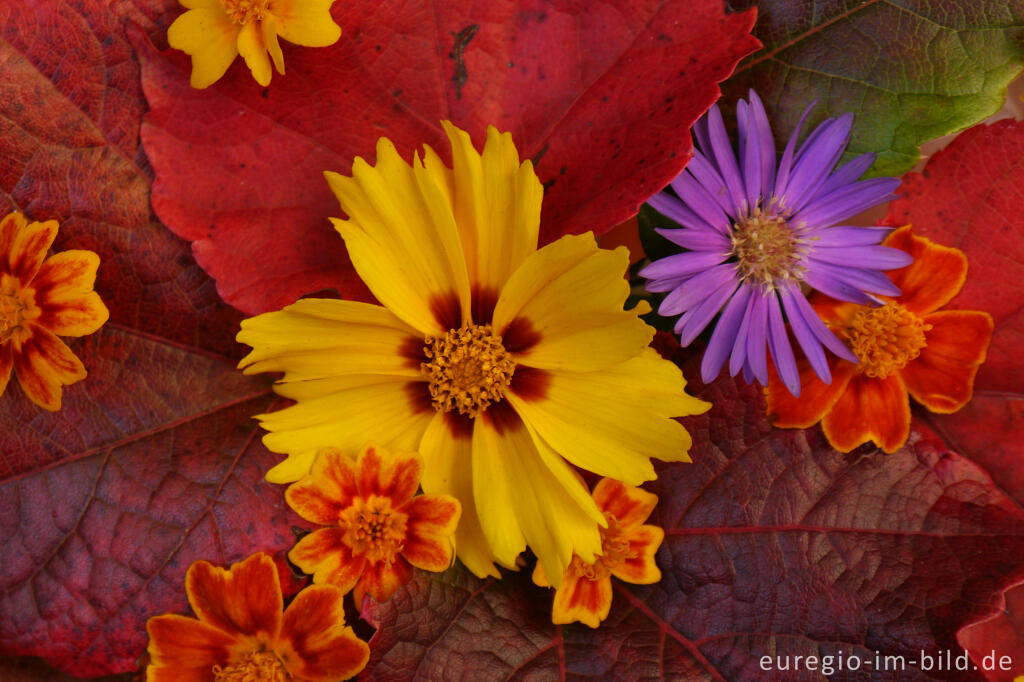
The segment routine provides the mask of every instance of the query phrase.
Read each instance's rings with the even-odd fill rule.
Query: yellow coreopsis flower
[[[348,220],[331,219],[344,239],[355,269],[382,305],[311,298],[243,322],[238,339],[254,349],[240,364],[247,372],[284,371],[275,389],[298,404],[261,416],[267,448],[290,456],[267,474],[268,481],[293,482],[306,474],[321,446],[357,449],[371,441],[394,450],[418,450],[424,459],[423,490],[457,497],[464,511],[455,537],[458,557],[477,575],[497,574],[493,561],[510,568],[528,544],[556,582],[575,553],[590,563],[601,549],[600,527],[608,523],[572,465],[633,484],[656,477],[650,458],[689,462],[690,434],[672,417],[703,412],[710,405],[685,394],[681,371],[647,347],[655,331],[623,306],[628,294],[626,249],[601,250],[591,234],[565,237],[537,249],[542,188],[529,160],[521,164],[510,134],[490,128],[482,155],[475,150],[468,134],[444,122],[452,146],[453,168],[448,168],[429,146],[408,165],[386,138],[378,142],[376,167],[356,158],[352,177],[325,174]]]
[[[307,47],[322,47],[336,43],[342,32],[329,13],[333,0],[178,0],[188,10],[174,21],[168,29],[168,41],[171,47],[184,51],[192,57],[191,86],[199,89],[208,87],[220,79],[237,56],[242,56],[256,81],[264,87],[271,82],[271,59],[278,73],[285,74],[285,68],[279,38]]]

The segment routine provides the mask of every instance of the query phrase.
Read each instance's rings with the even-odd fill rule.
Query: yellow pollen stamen
[[[25,304],[17,297],[10,294],[0,294],[0,345],[4,344],[13,336],[15,331],[20,327],[24,320],[24,316]]]
[[[898,303],[889,303],[879,308],[864,308],[858,311],[843,332],[846,339],[860,362],[857,370],[872,378],[885,378],[906,366],[908,362],[916,358],[927,344],[925,333],[933,327]]]
[[[353,550],[354,554],[364,556],[370,561],[376,563],[382,561],[389,567],[404,548],[408,515],[392,508],[390,499],[372,495],[366,499],[356,498],[351,506],[341,512],[340,525],[345,528],[344,540]]]
[[[421,369],[429,382],[429,391],[436,411],[457,411],[461,414],[474,418],[492,403],[501,401],[515,371],[515,364],[503,345],[501,337],[493,334],[490,325],[469,325],[458,329],[449,330],[443,337],[426,337],[423,351],[429,362],[421,363]]]
[[[605,517],[608,524],[606,528],[600,528],[602,543],[601,551],[593,563],[586,563],[579,556],[574,554],[569,568],[570,572],[589,580],[598,580],[608,576],[612,570],[623,564],[627,560],[635,557],[635,552],[631,553],[629,549],[629,542],[614,515],[606,512]]]
[[[268,0],[221,0],[221,4],[230,19],[236,24],[245,25],[255,21],[261,21],[268,7]]]
[[[213,666],[214,682],[287,682],[292,679],[290,675],[274,653],[264,650],[254,650],[249,652],[242,662],[222,667],[218,665]]]
[[[756,208],[751,215],[734,224],[731,238],[732,248],[730,255],[736,259],[739,274],[743,280],[751,280],[759,284],[766,290],[772,291],[786,280],[801,281],[804,269],[800,264],[803,254],[800,248],[801,241],[794,233],[792,228],[784,218],[776,214],[766,214]]]

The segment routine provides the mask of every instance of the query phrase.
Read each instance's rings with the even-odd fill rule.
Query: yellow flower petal
[[[277,312],[266,313],[243,321],[237,340],[255,348],[238,364],[248,374],[270,371],[284,371],[283,383],[351,374],[384,374],[422,379],[418,359],[409,355],[423,344],[411,329],[383,307],[358,302],[327,299],[303,299]]]
[[[257,22],[250,22],[242,26],[237,35],[237,51],[244,59],[254,78],[260,85],[265,87],[269,85],[272,76],[271,65],[263,38],[263,34]]]
[[[72,384],[85,378],[87,373],[83,364],[64,342],[45,329],[38,327],[33,327],[31,336],[18,348],[14,349],[13,369],[22,389],[31,401],[46,410],[53,411],[60,409],[62,398],[62,386]]]
[[[655,477],[649,458],[653,457],[667,461],[689,461],[690,436],[682,426],[670,417],[701,413],[710,408],[709,404],[684,394],[685,381],[679,369],[649,348],[641,355],[619,365],[597,372],[553,372],[544,397],[526,400],[510,392],[507,397],[528,425],[556,451],[577,466],[634,485]]]
[[[596,629],[608,615],[612,601],[612,590],[611,581],[608,576],[593,580],[572,574],[556,591],[552,611],[552,621],[556,624],[566,624],[578,621]]]
[[[495,310],[494,326],[498,333],[505,333],[509,324],[519,325],[539,336],[538,341],[516,355],[517,362],[544,369],[569,369],[577,371],[590,371],[604,368],[638,354],[650,343],[655,330],[639,319],[637,311],[624,311],[623,306],[629,294],[629,284],[623,277],[628,267],[628,251],[624,248],[611,251],[598,248],[591,233],[578,236],[566,236],[530,255],[504,288]]]
[[[341,30],[330,15],[330,8],[334,0],[270,0],[269,11],[277,20],[277,34],[282,38],[294,44],[312,47],[323,47],[335,43],[341,35]]]
[[[282,76],[285,72],[285,68],[282,51],[278,39],[277,26],[277,22],[272,15],[267,15],[261,22],[261,30],[263,42],[273,62],[275,68]]]
[[[514,498],[524,494],[520,487],[524,482],[514,478],[510,466],[512,458],[522,454],[509,448],[519,444],[514,440],[504,438],[481,418],[474,423],[472,443],[472,472],[474,497],[477,501],[477,510],[484,534],[497,560],[505,564],[515,564],[517,556],[526,548],[526,540],[513,510]]]
[[[415,171],[400,157],[391,142],[383,138],[378,144],[376,166],[371,166],[358,157],[353,164],[352,178],[327,171],[325,177],[349,220],[331,219],[345,241],[354,267],[379,301],[398,317],[425,334],[438,335],[458,326],[469,317],[469,282],[450,203],[439,185],[445,180],[433,176],[418,163]]]
[[[524,259],[536,250],[543,190],[530,161],[521,162],[510,133],[501,133],[489,125],[483,155],[477,152],[468,133],[444,120],[443,125],[452,145],[453,165],[453,194],[455,215],[466,256],[471,285],[497,293]]]
[[[461,501],[462,513],[455,535],[457,555],[470,571],[482,578],[488,576],[501,577],[494,563],[494,557],[481,527],[474,498],[472,476],[470,465],[472,461],[472,447],[470,437],[453,437],[444,413],[435,413],[423,436],[420,446],[420,452],[424,459],[424,474],[421,484],[426,494],[449,494]]]
[[[189,10],[175,20],[168,29],[168,43],[173,48],[181,50],[192,56],[191,86],[198,89],[206,88],[218,80],[226,71],[238,54],[239,25],[233,23],[219,4]]]
[[[36,292],[36,303],[40,309],[40,316],[35,322],[58,335],[76,337],[93,333],[109,319],[109,311],[93,288],[100,257],[92,251],[72,250],[55,254],[44,262],[32,284]]]

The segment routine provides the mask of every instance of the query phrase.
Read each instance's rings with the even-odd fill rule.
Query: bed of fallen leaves
[[[181,10],[173,0],[10,2],[0,4],[0,208],[62,222],[55,249],[90,248],[102,257],[97,287],[112,312],[102,332],[71,344],[90,370],[89,379],[65,390],[63,411],[43,414],[12,386],[0,404],[0,652],[23,658],[0,659],[0,677],[14,681],[107,675],[133,670],[145,646],[144,619],[156,613],[185,610],[184,571],[195,558],[229,564],[259,549],[282,555],[304,525],[262,475],[278,458],[263,448],[252,416],[274,403],[268,381],[236,372],[238,313],[272,309],[314,290],[366,297],[325,217],[338,211],[319,173],[348,170],[354,155],[372,156],[375,138],[385,133],[404,151],[429,143],[442,150],[439,119],[449,118],[479,138],[488,122],[511,131],[546,183],[543,237],[614,226],[683,167],[692,151],[686,129],[716,99],[721,79],[728,97],[757,85],[780,133],[789,131],[807,102],[818,98],[817,118],[852,109],[859,121],[851,152],[877,151],[876,173],[899,173],[914,165],[921,142],[971,125],[1001,106],[1003,86],[1021,69],[1022,2],[971,2],[963,12],[935,2],[911,12],[895,1],[835,2],[809,14],[794,0],[764,0],[751,38],[754,11],[726,12],[721,1],[347,2],[334,7],[344,38],[324,51],[284,47],[288,74],[263,90],[239,62],[208,92],[188,88],[188,61],[166,49],[165,28]],[[664,465],[648,488],[662,498],[654,518],[668,533],[657,559],[665,577],[657,586],[617,585],[611,616],[601,629],[551,625],[549,594],[529,584],[529,571],[483,582],[460,569],[418,578],[384,605],[368,604],[362,615],[377,628],[366,678],[568,678],[756,679],[761,654],[906,654],[967,646],[978,661],[998,638],[1024,671],[1020,588],[1001,594],[1024,577],[1024,365],[1015,359],[1024,324],[1023,125],[1005,122],[968,131],[904,184],[886,219],[966,251],[972,271],[953,307],[989,310],[997,329],[971,405],[955,415],[916,414],[909,445],[890,457],[867,446],[842,456],[817,431],[770,429],[759,390],[725,380],[701,387],[690,354],[660,340],[714,410],[686,421],[695,438],[694,465]],[[904,679],[931,679],[941,673],[908,672]],[[838,41],[848,46],[840,53],[821,49]]]

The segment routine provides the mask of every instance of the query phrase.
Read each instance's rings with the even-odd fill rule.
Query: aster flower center
[[[391,502],[388,498],[372,495],[366,499],[356,498],[352,505],[341,513],[340,523],[345,529],[344,541],[351,547],[356,554],[364,556],[373,563],[384,561],[387,565],[391,564],[404,547],[408,515],[392,508]]]
[[[608,576],[612,570],[623,564],[626,560],[633,557],[629,550],[629,542],[615,516],[606,512],[607,527],[600,529],[602,544],[601,552],[593,563],[586,563],[578,555],[574,555],[569,570],[579,576],[588,580],[600,580]]]
[[[24,316],[25,304],[16,296],[9,294],[0,294],[0,344],[6,343],[13,335],[15,331],[20,327],[24,320]]]
[[[858,371],[872,378],[885,378],[906,366],[908,362],[916,358],[927,344],[925,333],[933,327],[898,303],[889,303],[879,308],[864,308],[858,311],[844,331],[844,335],[859,360]]]
[[[268,0],[221,0],[221,4],[230,19],[236,24],[243,25],[262,20],[268,7]]]
[[[426,338],[423,351],[429,361],[421,364],[421,369],[429,381],[429,389],[435,410],[449,412],[454,410],[473,419],[491,404],[501,400],[515,370],[515,363],[503,345],[501,337],[494,335],[490,325],[469,325],[458,329],[449,330],[444,336]]]
[[[261,649],[250,651],[241,662],[223,667],[218,665],[213,666],[214,682],[288,682],[292,678],[276,655],[272,652]]]
[[[785,219],[777,215],[762,213],[760,209],[755,209],[753,213],[734,224],[731,238],[732,248],[730,255],[735,258],[741,278],[759,284],[766,290],[770,291],[785,280],[800,280],[803,269],[800,264],[802,257],[800,242]]]

